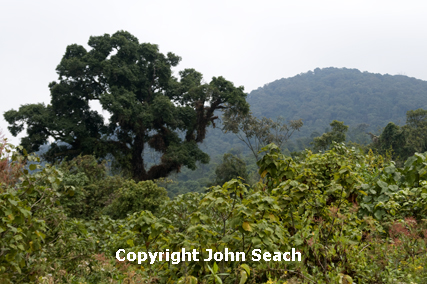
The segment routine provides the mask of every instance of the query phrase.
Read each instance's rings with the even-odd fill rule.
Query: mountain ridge
[[[414,109],[427,108],[427,81],[403,75],[376,74],[355,69],[329,67],[324,69],[317,68],[312,71],[301,73],[293,77],[279,79],[269,83],[249,93],[247,99],[254,115],[273,118],[280,115],[288,119],[303,119],[304,125],[299,137],[308,136],[311,132],[322,130],[333,120],[344,121],[345,124],[355,127],[360,124],[369,124],[368,131],[377,131],[391,121],[397,124],[404,124],[406,120],[406,111]]]

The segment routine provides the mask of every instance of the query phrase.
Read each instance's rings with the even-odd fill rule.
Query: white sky
[[[170,51],[182,57],[182,63],[175,69],[194,68],[203,74],[206,81],[210,81],[212,76],[223,76],[238,86],[243,85],[247,93],[277,79],[289,77],[317,68],[332,67],[343,67],[384,74],[402,74],[427,81],[427,1],[393,0],[310,0],[254,1],[250,0],[182,1],[175,0],[159,1],[125,1],[76,0],[72,1],[10,1],[0,0],[0,127],[12,143],[19,144],[19,138],[13,138],[7,129],[8,124],[4,121],[3,113],[10,109],[18,109],[22,104],[43,102],[47,104],[50,100],[48,83],[58,79],[55,70],[64,53],[67,45],[75,43],[85,45],[91,35],[97,36],[106,33],[112,34],[119,30],[129,31],[141,41],[158,44],[161,52],[166,53]]]

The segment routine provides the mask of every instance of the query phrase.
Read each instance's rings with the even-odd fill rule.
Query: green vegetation
[[[385,155],[389,154],[399,165],[402,165],[406,159],[418,152],[423,152],[427,151],[427,110],[419,109],[415,110],[411,110],[407,112],[407,116],[406,125],[400,127],[391,122],[385,127],[382,133],[378,136],[371,134],[373,144],[369,145],[372,149],[376,149],[380,154]]]
[[[334,121],[330,123],[330,125],[332,129],[319,137],[315,137],[313,143],[315,151],[316,150],[325,150],[329,148],[332,144],[334,142],[338,143],[345,142],[346,138],[346,133],[349,127],[343,124],[345,123],[334,120]]]
[[[115,192],[116,196],[108,207],[105,208],[105,212],[113,218],[116,219],[123,219],[128,215],[139,211],[146,210],[156,213],[160,205],[164,203],[168,199],[166,190],[164,188],[160,187],[154,182],[150,180],[148,181],[142,181],[137,183],[132,180],[128,180],[123,183],[122,188]]]
[[[103,214],[103,208],[110,204],[113,197],[123,185],[125,180],[118,176],[111,176],[107,175],[105,161],[100,163],[94,156],[79,156],[70,161],[63,161],[58,168],[63,173],[62,181],[58,191],[62,194],[59,200],[65,211],[69,217],[87,219],[93,219],[98,217]]]
[[[288,126],[284,121],[283,117],[279,117],[274,121],[265,117],[260,119],[255,117],[251,114],[243,114],[239,113],[230,115],[227,113],[223,115],[224,123],[223,130],[226,132],[231,131],[246,145],[257,161],[260,159],[259,154],[261,148],[268,144],[273,143],[281,147],[289,140],[295,131],[299,131],[303,124],[301,120],[290,121]]]
[[[246,164],[243,160],[238,157],[231,154],[224,154],[223,159],[221,164],[216,167],[215,172],[215,178],[211,184],[209,184],[213,186],[218,185],[223,185],[224,183],[233,179],[241,178],[244,180],[248,180],[248,173],[246,168]]]
[[[5,170],[2,177],[0,198],[1,206],[1,247],[0,266],[2,283],[145,283],[269,283],[387,283],[424,283],[427,278],[427,225],[425,221],[427,212],[427,154],[416,154],[408,159],[402,168],[396,167],[394,163],[370,152],[367,154],[334,142],[326,152],[315,154],[307,150],[296,160],[281,154],[280,149],[272,143],[263,149],[264,154],[258,163],[261,180],[251,186],[238,179],[233,179],[210,189],[209,193],[190,193],[171,199],[155,197],[163,191],[150,181],[145,182],[123,181],[121,189],[113,190],[113,200],[101,212],[115,212],[114,220],[107,215],[92,215],[88,218],[73,217],[71,197],[64,188],[71,188],[68,176],[82,174],[82,183],[72,185],[75,192],[85,189],[89,192],[97,177],[105,175],[105,166],[92,163],[93,157],[79,157],[57,168],[32,164],[17,177],[16,170],[25,166],[25,161],[34,162],[39,160],[31,155],[21,156],[15,151],[9,164],[6,153],[13,146],[2,143],[2,164]],[[170,251],[178,252],[183,248],[201,252],[200,258],[207,258],[206,248],[214,252],[234,251],[246,252],[246,261],[187,261],[176,264],[164,261],[145,262],[115,261],[117,249],[138,252]],[[253,261],[251,252],[255,248],[263,252],[290,251],[295,248],[302,254],[302,261]],[[83,208],[95,200],[81,197],[79,201]]]

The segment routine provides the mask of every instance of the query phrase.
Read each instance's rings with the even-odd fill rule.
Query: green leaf
[[[18,202],[12,199],[8,198],[8,200],[12,205],[16,206],[18,203]]]
[[[388,184],[385,182],[380,180],[376,183],[383,189],[387,189],[388,188]]]
[[[56,178],[53,176],[49,176],[48,179],[49,182],[53,184],[54,183],[55,183]]]
[[[353,279],[348,275],[343,275],[345,274],[340,273],[338,277],[338,283],[341,284],[351,284],[353,283]]]
[[[243,222],[242,226],[245,231],[249,231],[252,232],[252,229],[249,223],[250,222],[244,221],[246,222]]]
[[[197,278],[193,276],[188,276],[184,277],[181,277],[177,282],[177,284],[197,284],[198,282]]]
[[[37,165],[35,164],[31,164],[29,167],[30,170],[33,171],[37,169]]]
[[[389,185],[388,187],[390,190],[395,192],[396,191],[399,189],[397,185]]]
[[[221,279],[218,275],[214,275],[215,279],[215,282],[217,282],[221,284],[223,283]]]
[[[377,200],[379,202],[387,202],[389,200],[389,196],[385,195],[382,195],[378,197]]]
[[[19,211],[25,216],[23,217],[27,217],[31,215],[31,211],[24,209],[25,208],[18,207]]]
[[[208,263],[207,266],[209,270],[212,274],[215,274],[213,270],[209,265]],[[205,275],[205,277],[206,277],[206,276]]]
[[[197,278],[193,276],[188,276],[189,278],[189,284],[197,284],[198,282]]]
[[[250,269],[248,265],[246,264],[241,264],[241,266],[246,272],[249,277],[250,275]]]
[[[260,239],[257,237],[255,237],[251,239],[251,243],[252,242],[254,246],[256,246],[262,243]]]
[[[389,166],[384,169],[386,173],[391,174],[395,172],[396,170],[397,169],[393,166]]]
[[[404,165],[406,171],[407,168],[411,168],[410,167],[417,159],[417,157],[413,156],[412,156],[408,158]]]
[[[379,220],[381,220],[385,213],[386,212],[382,209],[378,209],[380,210],[376,210],[374,214],[375,217]]]
[[[244,284],[247,280],[248,276],[246,271],[245,270],[241,270],[240,273],[240,280],[239,284]]]
[[[216,262],[214,262],[213,269],[214,274],[216,274],[218,270],[218,266]]]
[[[133,240],[132,239],[128,239],[126,242],[129,246],[134,247],[135,246]]]
[[[272,221],[273,222],[278,220],[278,218],[273,214],[269,214],[269,218],[271,222]]]

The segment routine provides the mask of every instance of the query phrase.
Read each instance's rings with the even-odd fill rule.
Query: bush
[[[116,194],[117,195],[110,205],[105,208],[105,213],[115,219],[121,219],[126,218],[127,215],[144,210],[148,210],[154,213],[158,210],[159,206],[163,204],[168,198],[166,189],[158,186],[155,182],[150,180],[146,181],[136,182],[132,180],[126,180],[122,185],[122,186]]]
[[[218,165],[215,170],[215,179],[208,186],[222,185],[226,182],[236,178],[240,177],[247,181],[248,175],[245,162],[237,156],[228,153],[223,155],[222,163]]]
[[[104,208],[111,203],[114,198],[114,194],[124,184],[124,178],[117,176],[107,176],[107,170],[105,161],[99,162],[93,155],[87,155],[83,156],[79,156],[70,161],[62,162],[59,167],[64,174],[60,189],[62,195],[60,201],[65,211],[69,217],[85,219],[87,220],[99,218]]]

